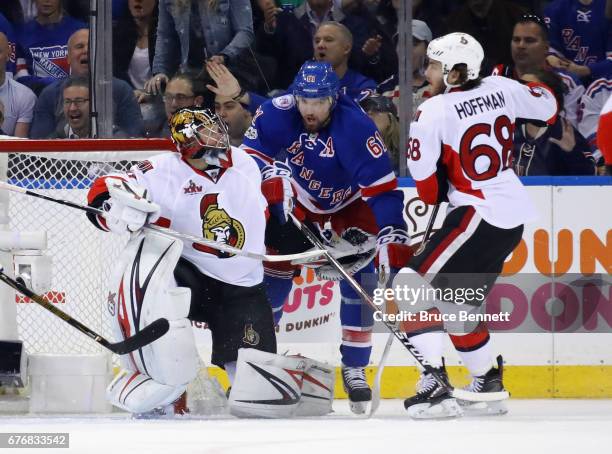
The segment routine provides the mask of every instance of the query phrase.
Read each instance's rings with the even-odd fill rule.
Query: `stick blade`
[[[160,318],[147,326],[138,333],[133,336],[128,338],[121,342],[114,343],[109,345],[108,348],[118,355],[123,355],[139,349],[153,342],[161,337],[169,331],[169,324],[168,320],[164,318]]]

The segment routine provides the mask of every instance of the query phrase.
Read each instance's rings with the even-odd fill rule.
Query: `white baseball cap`
[[[416,38],[421,41],[424,41],[428,42],[432,41],[432,33],[430,29],[427,24],[423,21],[419,20],[412,20],[412,36]]]

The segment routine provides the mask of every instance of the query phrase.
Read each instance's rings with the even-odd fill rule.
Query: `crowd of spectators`
[[[113,137],[167,137],[167,120],[176,109],[192,105],[212,107],[227,123],[232,145],[239,145],[258,106],[270,97],[291,92],[294,75],[305,60],[329,61],[341,81],[341,91],[359,103],[375,123],[396,163],[402,158],[399,148],[398,13],[401,0],[112,0],[113,32]],[[468,32],[484,46],[485,54],[481,76],[496,75],[525,81],[536,80],[551,86],[559,101],[560,117],[552,126],[517,121],[514,139],[514,168],[518,175],[590,175],[606,173],[596,140],[599,115],[612,90],[612,0],[412,0],[412,85],[414,110],[430,96],[425,76],[427,44],[434,38],[453,31]],[[90,138],[89,0],[3,0],[0,4],[0,134],[36,138]]]

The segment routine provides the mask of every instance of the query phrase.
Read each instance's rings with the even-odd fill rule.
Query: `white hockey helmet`
[[[429,59],[441,62],[444,76],[444,81],[447,86],[454,86],[447,83],[447,76],[456,64],[467,64],[467,76],[468,80],[477,79],[479,75],[481,64],[484,58],[484,52],[480,43],[473,37],[466,33],[454,32],[435,39],[430,42],[427,49],[427,56]]]

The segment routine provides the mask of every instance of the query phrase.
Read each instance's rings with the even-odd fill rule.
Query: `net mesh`
[[[102,232],[91,224],[84,213],[68,207],[17,193],[10,193],[8,214],[10,218],[9,228],[13,231],[46,231],[48,246],[46,253],[52,257],[53,265],[52,288],[45,296],[58,307],[105,337],[111,338],[110,324],[104,313],[106,306],[107,282],[115,262],[128,239],[127,235],[123,236]],[[54,197],[86,205],[87,190],[98,176],[117,171],[125,173],[136,161],[109,160],[107,153],[104,161],[86,157],[72,158],[69,153],[45,154],[40,156],[24,153],[8,154],[7,182]],[[51,353],[72,354],[93,353],[101,351],[102,347],[36,304],[20,296],[16,298],[19,336],[24,340],[28,353]]]

